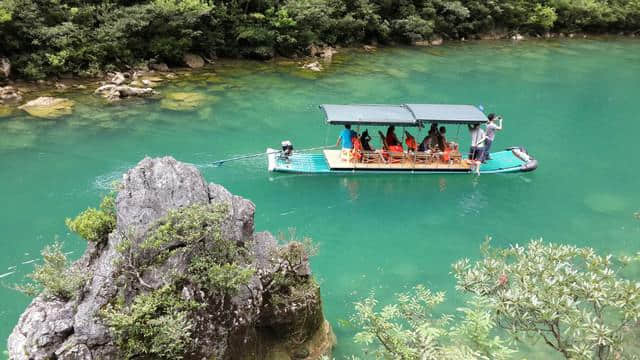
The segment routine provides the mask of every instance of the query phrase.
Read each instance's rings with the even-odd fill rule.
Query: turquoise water
[[[453,312],[458,301],[449,264],[462,257],[477,257],[480,241],[490,235],[498,246],[539,237],[549,241],[586,245],[617,254],[639,251],[640,223],[632,217],[639,208],[637,145],[640,130],[638,94],[640,81],[640,42],[631,40],[580,40],[544,42],[491,42],[450,45],[436,48],[384,49],[374,54],[354,53],[341,55],[323,74],[307,74],[282,65],[251,63],[217,66],[215,77],[199,77],[159,89],[163,92],[194,91],[207,95],[206,103],[192,112],[165,111],[157,101],[108,106],[80,95],[74,115],[52,122],[21,116],[0,118],[0,245],[0,282],[9,287],[31,269],[30,260],[37,259],[39,250],[59,235],[74,258],[82,254],[84,243],[66,231],[63,219],[96,204],[110,183],[145,156],[167,155],[198,165],[208,181],[221,183],[234,193],[247,197],[257,204],[256,229],[276,232],[295,227],[298,235],[311,235],[321,248],[312,265],[321,283],[325,312],[338,337],[337,357],[355,352],[350,329],[338,326],[338,320],[350,317],[354,302],[374,289],[381,299],[419,283],[447,292],[450,300],[441,310]],[[212,167],[214,160],[261,152],[287,138],[299,149],[334,143],[339,129],[324,126],[318,103],[482,103],[487,111],[503,114],[505,129],[497,135],[494,149],[523,144],[540,161],[537,172],[507,175],[429,175],[306,176],[269,174],[263,157]],[[4,287],[0,289],[0,338],[6,339],[30,299]],[[459,140],[466,149],[467,133],[461,128]],[[456,138],[456,127],[448,128],[449,138]]]

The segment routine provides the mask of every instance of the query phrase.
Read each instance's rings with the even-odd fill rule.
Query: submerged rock
[[[184,63],[189,67],[192,68],[202,68],[204,65],[204,60],[201,56],[194,54],[185,54],[183,58]]]
[[[114,231],[100,244],[90,243],[85,253],[74,265],[79,270],[92,276],[76,296],[67,301],[37,296],[25,311],[8,339],[9,358],[13,360],[79,359],[124,359],[125,355],[104,317],[104,310],[116,305],[133,306],[134,300],[172,286],[175,301],[196,301],[200,305],[190,308],[188,318],[193,327],[186,335],[189,345],[182,356],[186,359],[249,359],[294,358],[294,354],[308,353],[307,359],[316,360],[329,353],[335,341],[331,328],[323,317],[319,288],[311,277],[308,261],[297,242],[280,247],[270,233],[254,233],[254,203],[233,195],[220,185],[207,183],[195,166],[181,163],[170,157],[152,159],[147,157],[124,175],[116,200],[117,223]],[[218,213],[220,241],[237,246],[245,252],[247,262],[237,264],[251,270],[249,281],[230,297],[217,292],[205,293],[197,281],[187,276],[192,270],[193,261],[209,251],[217,251],[216,241],[209,238],[188,245],[172,237],[166,248],[145,248],[146,241],[157,234],[162,220],[179,209],[187,210],[196,207],[199,215],[214,207],[227,209]],[[150,353],[140,353],[135,356],[141,359],[176,358]],[[172,335],[184,340],[185,333],[176,329]],[[132,267],[131,260],[144,262],[145,267]],[[286,254],[297,254],[294,259]],[[163,326],[160,321],[153,326]]]
[[[161,107],[166,109],[178,111],[183,111],[192,110],[200,106],[204,102],[206,98],[203,94],[199,93],[191,92],[175,92],[171,93],[167,93],[161,101]]]
[[[0,118],[2,117],[6,117],[10,116],[13,112],[13,108],[11,107],[0,104]]]
[[[66,115],[71,115],[73,107],[75,103],[71,100],[63,98],[45,97],[40,97],[19,107],[30,115],[35,117],[44,118],[57,118]]]
[[[313,62],[305,64],[302,67],[303,69],[308,70],[315,72],[319,72],[323,70],[322,66],[319,62],[315,61],[317,62]]]

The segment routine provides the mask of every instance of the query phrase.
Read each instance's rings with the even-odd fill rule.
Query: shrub
[[[538,239],[524,246],[516,245],[506,249],[491,249],[487,242],[483,249],[483,259],[472,264],[467,258],[458,262],[453,267],[458,289],[484,298],[492,311],[495,321],[516,339],[528,338],[539,339],[565,357],[573,359],[619,359],[628,354],[626,346],[633,340],[634,330],[640,318],[640,284],[622,276],[623,267],[632,262],[637,262],[639,258],[623,257],[615,260],[611,255],[599,256],[592,248],[581,248],[569,245],[547,244]]]
[[[83,285],[89,276],[71,268],[66,256],[62,250],[62,244],[56,241],[54,244],[46,246],[41,252],[43,259],[43,265],[36,265],[32,273],[27,275],[33,282],[22,285],[17,285],[16,289],[30,296],[36,296],[41,293],[50,298],[56,297],[65,300],[70,299],[77,295],[78,291]]]
[[[101,202],[100,209],[90,208],[86,209],[73,219],[67,218],[65,222],[68,228],[88,241],[99,243],[107,240],[108,234],[114,230],[116,225],[115,201],[113,196],[105,196]]]
[[[189,269],[190,279],[196,282],[203,288],[213,292],[217,292],[225,294],[235,294],[240,286],[248,284],[248,283],[255,273],[254,269],[236,264],[229,263],[220,265],[216,263],[209,257],[199,257],[191,261]]]
[[[189,319],[189,311],[199,307],[196,303],[182,299],[173,286],[168,285],[149,293],[136,296],[131,305],[127,306],[121,303],[108,306],[100,313],[115,337],[115,341],[125,358],[137,358],[135,357],[166,359],[182,359],[190,347],[192,342],[191,336],[194,326],[193,320]]]
[[[470,303],[471,307],[460,309],[463,315],[458,325],[452,325],[455,316],[445,314],[437,318],[433,314],[434,308],[445,300],[444,292],[434,293],[419,284],[410,292],[397,295],[395,304],[387,305],[377,312],[378,301],[373,295],[355,305],[356,312],[350,322],[361,329],[355,336],[355,341],[365,346],[366,351],[378,359],[424,360],[495,359],[505,359],[515,351],[506,346],[501,338],[492,334],[495,325],[489,312],[484,309],[482,302],[478,299]]]

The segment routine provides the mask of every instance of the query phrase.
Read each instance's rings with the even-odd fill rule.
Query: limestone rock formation
[[[230,298],[220,303],[210,297],[194,311],[190,346],[183,359],[264,359],[277,357],[283,359],[318,359],[329,352],[335,340],[330,327],[323,317],[319,289],[312,279],[307,257],[298,257],[298,261],[284,260],[286,252],[297,247],[298,243],[279,245],[270,233],[254,233],[254,203],[233,195],[220,185],[208,184],[194,166],[181,163],[170,157],[145,159],[124,175],[116,200],[117,226],[102,244],[90,243],[85,253],[73,266],[92,276],[76,297],[67,301],[40,296],[34,299],[22,315],[8,340],[8,352],[11,360],[27,360],[62,359],[67,360],[126,359],[101,311],[116,303],[132,304],[139,297],[161,288],[177,276],[182,280],[172,283],[179,299],[199,299],[204,293],[179,275],[190,272],[190,263],[196,257],[195,248],[180,248],[174,243],[176,251],[137,270],[137,277],[126,275],[127,254],[134,253],[142,259],[151,253],[141,245],[159,230],[160,221],[179,209],[185,210],[197,206],[225,206],[219,229],[222,239],[247,250],[249,262],[244,265],[254,270],[249,281]],[[141,359],[160,359],[169,357],[141,352],[134,357]],[[288,277],[284,286],[279,283],[281,276]],[[202,247],[212,246],[206,240]],[[127,243],[130,250],[122,250]]]
[[[189,67],[192,68],[202,68],[204,65],[204,60],[201,56],[194,54],[185,54],[183,58],[184,63]]]
[[[75,103],[71,100],[63,98],[45,97],[39,97],[38,99],[32,100],[21,106],[18,108],[23,110],[32,116],[42,118],[57,118],[66,115],[71,115],[73,107]]]

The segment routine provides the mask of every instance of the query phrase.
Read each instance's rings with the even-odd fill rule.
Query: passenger
[[[446,129],[443,125],[442,127],[440,127],[438,132],[437,135],[437,142],[439,150],[445,152],[448,148],[448,143],[446,139]]]
[[[450,154],[451,150],[446,138],[446,129],[443,125],[439,130],[437,139],[438,141],[438,147],[439,149],[442,153],[442,159],[445,163],[450,161]]]
[[[484,156],[486,160],[491,160],[490,154],[490,150],[495,137],[495,132],[502,130],[502,116],[496,116],[493,112],[487,116],[489,121],[486,126],[486,139],[484,144],[485,146],[484,150],[486,155]],[[496,118],[500,124],[496,124],[495,122]]]
[[[434,127],[435,123],[434,125],[433,123],[428,133],[425,137],[420,144],[418,148],[418,151],[427,151],[437,146],[437,127]]]
[[[405,142],[407,146],[407,150],[415,152],[416,151],[418,146],[417,145],[415,138],[407,131],[405,129],[405,138],[406,136]]]
[[[361,135],[360,138],[360,142],[364,151],[374,151],[370,144],[371,138],[369,135],[368,130],[367,128]]]
[[[484,142],[486,138],[484,130],[480,128],[479,124],[473,124],[468,126],[471,137],[471,145],[469,157],[472,172],[474,170],[479,175],[480,166],[484,159]]]
[[[389,147],[394,146],[401,145],[401,143],[398,139],[395,133],[395,126],[391,125],[392,126],[389,126],[386,134],[386,138],[387,146]]]
[[[358,134],[352,130],[350,124],[345,124],[344,127],[345,127],[341,132],[337,140],[336,147],[342,144],[341,157],[342,160],[349,161],[351,157],[353,146],[352,138]]]

